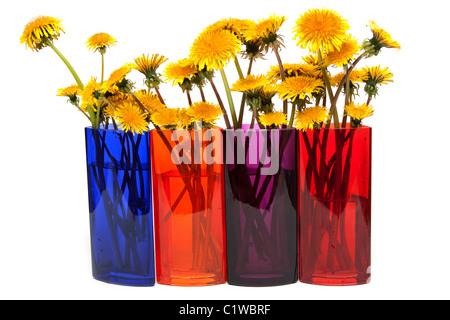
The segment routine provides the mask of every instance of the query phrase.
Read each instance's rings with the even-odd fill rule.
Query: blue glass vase
[[[116,130],[94,129],[89,127],[85,128],[88,181],[91,249],[93,277],[98,280],[113,284],[133,286],[153,286],[155,282],[152,211],[150,171],[150,141],[148,132],[141,134],[134,134]]]

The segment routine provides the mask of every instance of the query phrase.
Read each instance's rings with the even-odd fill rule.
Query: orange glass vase
[[[152,155],[152,167],[154,203],[156,272],[157,283],[161,284],[179,286],[200,286],[221,284],[226,282],[225,219],[224,190],[224,177],[222,133],[222,129],[209,129],[205,130],[155,130],[151,131]]]

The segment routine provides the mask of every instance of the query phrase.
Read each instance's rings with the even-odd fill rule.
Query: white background
[[[295,1],[289,0],[261,1],[139,1],[135,0],[119,1],[22,1],[4,1],[0,12],[1,48],[0,88],[1,92],[0,133],[0,299],[334,299],[448,299],[450,258],[449,236],[450,216],[449,203],[449,135],[446,127],[449,117],[448,12],[443,6],[449,1]],[[380,55],[361,64],[388,66],[394,74],[394,83],[381,87],[380,95],[372,102],[377,112],[364,123],[373,127],[372,280],[368,285],[352,287],[328,287],[307,285],[302,283],[270,288],[250,288],[225,285],[191,288],[156,285],[151,288],[136,288],[111,285],[96,281],[91,276],[84,135],[83,128],[88,125],[87,120],[61,97],[56,97],[56,90],[74,83],[70,73],[49,47],[36,54],[18,42],[26,23],[39,14],[62,18],[66,32],[55,44],[71,62],[85,83],[92,76],[100,77],[100,55],[87,50],[85,43],[87,38],[96,32],[107,32],[119,41],[106,55],[106,77],[115,69],[143,54],[159,53],[175,61],[188,55],[190,45],[203,28],[220,19],[229,17],[260,20],[276,12],[289,18],[282,27],[286,48],[280,53],[284,63],[298,62],[305,52],[296,47],[292,31],[296,19],[308,9],[325,7],[335,10],[350,22],[352,33],[362,41],[371,35],[366,25],[369,20],[374,20],[402,45],[402,50],[384,49]],[[187,102],[179,88],[164,83],[161,90],[169,105],[187,107]],[[263,72],[276,61],[269,53],[269,59],[259,64],[256,70]],[[237,79],[234,65],[226,69],[231,84]],[[136,75],[136,85],[140,87],[142,79]],[[218,87],[223,88],[220,77],[215,80]]]

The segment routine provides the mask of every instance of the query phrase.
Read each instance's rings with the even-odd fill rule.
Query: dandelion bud
[[[377,95],[378,91],[378,89],[376,85],[366,84],[364,88],[365,92],[371,96],[373,96]]]
[[[376,49],[375,45],[371,43],[373,42],[367,39],[363,41],[362,47],[367,57],[376,56],[379,54],[380,50],[381,49]]]

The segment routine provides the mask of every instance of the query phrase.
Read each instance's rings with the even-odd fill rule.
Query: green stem
[[[91,122],[93,128],[98,128],[98,123],[96,121],[96,116],[94,111],[91,105],[87,105],[87,109],[89,114],[89,118]]]
[[[354,61],[348,70],[347,74],[344,76],[339,85],[336,91],[336,95],[334,98],[334,99],[336,103],[338,99],[343,86],[346,82],[350,74],[358,63],[365,57],[365,53],[363,53]]]
[[[286,74],[282,63],[280,55],[278,49],[278,47],[274,47],[274,51],[278,64],[280,71],[280,75],[282,82],[284,82],[286,78]],[[288,109],[287,100],[283,100],[283,111],[286,115],[288,113]]]
[[[72,66],[69,62],[64,56],[54,45],[51,40],[46,39],[46,44],[51,47],[54,51],[61,59],[67,67],[73,76],[77,83],[80,90],[84,90],[84,86],[78,75]],[[89,118],[91,122],[93,128],[98,128],[98,124],[96,121],[95,113],[91,106],[87,104],[87,109],[89,114]]]
[[[244,76],[238,60],[236,56],[234,58],[235,65],[240,79],[244,78]]]
[[[101,75],[101,84],[103,84],[104,78],[104,52],[101,52],[101,60],[102,64]]]
[[[345,106],[346,106],[350,103],[351,99],[350,94],[350,82],[349,77],[347,77],[345,91]],[[344,128],[346,127],[347,119],[347,112],[344,108],[343,120],[342,123],[342,127]],[[346,75],[348,72],[348,64],[344,65],[344,74]]]
[[[292,106],[290,119],[289,123],[288,128],[292,128],[293,126],[295,115],[296,108],[294,107],[296,106],[295,103],[292,102]]]
[[[132,97],[139,106],[142,112],[144,113],[148,112],[147,111],[145,107],[142,103],[136,96],[132,91],[129,93],[131,97]],[[111,105],[111,106],[113,109],[115,108]]]
[[[238,125],[238,129],[241,128],[242,128],[243,118],[245,106],[246,97],[246,93],[243,93],[239,114]],[[253,65],[254,58],[250,58],[249,66],[248,67],[247,76],[251,74],[251,70]]]
[[[339,128],[339,117],[336,106],[336,101],[334,98],[333,92],[328,78],[327,72],[323,64],[322,58],[320,49],[317,53],[318,54],[318,58],[319,64],[321,67],[322,73],[326,88],[327,89],[330,100],[331,101],[330,112],[334,121],[335,128]],[[329,127],[330,122],[326,125]]]
[[[189,90],[186,90],[187,97],[188,101],[188,106],[191,106],[192,105],[192,101],[191,96]]]
[[[51,41],[47,39],[46,42],[47,45],[50,46],[61,59],[65,64],[68,68],[70,72],[71,72],[77,83],[81,91],[82,90],[84,89],[84,86],[75,70],[64,56],[54,45]]]
[[[204,92],[202,88],[202,86],[198,86],[201,96],[202,101],[205,102],[206,102],[206,98]]]
[[[231,116],[233,124],[234,127],[237,128],[237,118],[235,109],[231,93],[228,81],[225,73],[223,69],[223,67],[220,71],[225,88],[230,109]]]
[[[231,129],[231,126],[227,112],[221,98],[219,93],[212,79],[212,77],[209,81],[214,92],[218,101],[218,102],[223,114],[223,116],[227,129]]]

